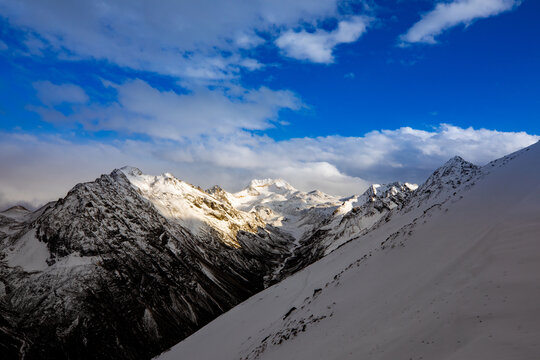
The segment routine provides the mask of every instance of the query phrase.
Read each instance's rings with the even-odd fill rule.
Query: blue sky
[[[303,190],[317,189],[342,195],[360,192],[371,182],[403,181],[420,182],[436,167],[455,154],[481,164],[539,140],[540,129],[540,27],[537,23],[540,2],[531,0],[464,0],[442,1],[418,0],[342,1],[338,0],[258,1],[165,1],[155,4],[145,1],[121,2],[0,0],[0,206],[22,201],[34,206],[64,194],[75,182],[88,180],[128,163],[150,173],[172,172],[178,177],[205,187],[217,183],[235,191],[255,177],[282,177]]]

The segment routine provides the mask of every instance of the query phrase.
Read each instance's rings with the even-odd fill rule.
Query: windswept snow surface
[[[427,182],[420,201],[411,200],[411,205],[359,238],[347,243],[317,262],[281,282],[257,294],[218,318],[162,355],[160,359],[386,359],[441,359],[450,360],[473,359],[540,359],[540,191],[540,143],[489,164],[480,170],[453,158],[467,176],[458,181],[448,180],[450,188]],[[449,179],[452,171],[438,173],[439,178]]]

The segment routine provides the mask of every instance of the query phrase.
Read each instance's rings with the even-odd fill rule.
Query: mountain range
[[[480,167],[456,157],[437,170],[399,206],[395,207],[370,227],[319,260],[257,294],[218,318],[162,355],[159,359],[345,359],[438,359],[449,360],[472,359],[537,359],[540,355],[540,203],[540,142],[529,147]]]
[[[148,359],[186,339],[161,356],[176,359],[225,359],[290,358],[337,359],[365,357],[395,359],[398,354],[415,358],[445,358],[439,354],[482,354],[490,342],[510,334],[507,347],[499,340],[490,355],[518,354],[512,347],[515,343],[523,354],[533,354],[539,347],[529,340],[539,335],[538,322],[527,321],[523,314],[539,315],[531,301],[539,299],[538,270],[538,206],[533,200],[539,195],[540,145],[535,145],[479,168],[457,156],[438,169],[420,186],[401,182],[370,186],[364,193],[342,198],[316,191],[302,192],[280,179],[254,180],[240,192],[230,193],[217,186],[204,191],[167,173],[157,176],[144,174],[135,167],[120,168],[91,182],[76,185],[67,195],[32,212],[19,206],[0,212],[0,352],[10,359]],[[501,325],[512,327],[513,331],[496,330]],[[482,337],[489,332],[491,341]]]

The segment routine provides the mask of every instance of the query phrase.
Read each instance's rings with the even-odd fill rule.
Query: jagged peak
[[[162,179],[166,181],[168,180],[172,180],[180,182],[185,183],[185,182],[177,178],[170,172],[165,172],[157,176],[143,173],[139,168],[131,166],[125,166],[117,170],[113,171],[113,173],[119,170],[121,172],[129,178],[127,179],[139,178],[150,177],[154,179]]]
[[[436,194],[440,193],[446,189],[449,191],[454,191],[458,188],[469,182],[482,171],[480,167],[472,163],[465,160],[459,156],[454,156],[444,164],[433,172],[423,184],[415,192],[419,198],[432,197]]]
[[[24,217],[31,213],[31,211],[21,205],[15,205],[5,210],[0,212],[0,214],[9,218],[15,219],[19,219]]]
[[[225,190],[218,185],[214,185],[214,186],[210,188],[205,190],[205,192],[211,194],[225,192]]]
[[[468,162],[461,157],[462,156],[456,155],[454,157],[450,158],[447,162],[447,163],[454,162]]]
[[[420,185],[416,184],[405,182],[403,185],[408,188],[408,189],[412,191],[416,191]]]
[[[455,155],[457,156],[455,156],[451,158],[450,159],[438,169],[456,168],[471,167],[476,168],[477,166],[472,163],[468,161],[467,161],[460,156]]]
[[[369,197],[377,196],[378,197],[383,196],[386,194],[390,193],[391,195],[395,195],[399,192],[410,192],[415,191],[419,186],[415,184],[396,182],[386,184],[371,184],[368,188],[363,194]]]
[[[475,170],[480,169],[480,167],[472,163],[465,160],[459,156],[455,156],[450,159],[444,164],[436,170],[433,173],[428,179],[428,181],[432,180],[436,178],[441,178],[451,176],[459,176],[462,174],[466,174],[470,172]]]
[[[214,185],[213,187],[204,191],[206,193],[210,195],[216,199],[224,202],[232,206],[230,197],[233,196],[230,194],[218,185]]]
[[[143,175],[143,173],[139,168],[131,166],[124,166],[119,169],[119,170],[125,174],[128,175],[138,176]]]
[[[140,169],[130,166],[126,166],[118,170],[113,171],[113,174],[118,173],[125,175],[128,181],[137,188],[147,190],[154,189],[151,191],[160,192],[166,192],[178,196],[189,193],[201,195],[205,194],[208,195],[202,188],[195,186],[176,177],[172,173],[168,172],[163,173],[160,175],[152,175],[143,173]]]

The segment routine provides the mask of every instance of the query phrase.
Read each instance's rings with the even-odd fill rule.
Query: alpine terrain
[[[157,355],[245,299],[319,259],[336,247],[353,238],[395,209],[403,207],[416,186],[406,184],[374,185],[363,195],[342,199],[316,191],[306,193],[297,190],[283,180],[255,180],[245,189],[235,194],[228,193],[217,186],[205,191],[182,181],[169,174],[157,176],[146,175],[136,168],[125,167],[88,183],[78,184],[65,197],[32,212],[22,207],[14,207],[0,213],[0,352],[6,359],[145,359]]]
[[[540,142],[513,154],[479,167],[456,156],[432,174],[426,182],[410,194],[401,186],[374,188],[363,196],[378,196],[383,189],[385,195],[347,211],[350,199],[343,202],[320,226],[296,243],[293,256],[327,254],[315,263],[257,294],[213,321],[162,355],[160,359],[438,359],[540,359],[540,157]]]
[[[167,174],[150,176],[133,167],[124,167],[91,182],[76,185],[65,197],[32,212],[18,205],[0,213],[0,353],[6,359],[150,359],[185,339],[161,356],[166,359],[318,359],[368,358],[372,359],[419,358],[533,358],[540,353],[539,338],[540,262],[539,240],[540,148],[538,144],[479,168],[457,156],[435,171],[421,186],[398,182],[371,186],[362,194],[341,198],[315,191],[303,193],[281,179],[254,180],[241,192],[229,193],[217,186],[205,191]]]

